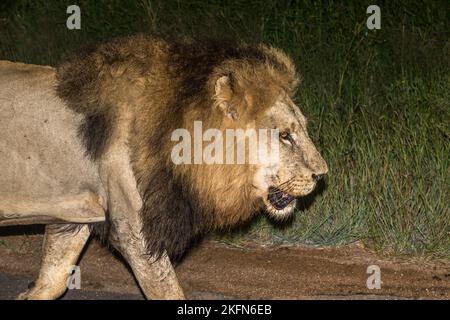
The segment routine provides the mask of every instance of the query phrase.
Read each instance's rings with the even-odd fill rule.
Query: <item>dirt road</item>
[[[230,248],[214,242],[206,241],[191,251],[177,269],[180,281],[188,297],[192,299],[396,299],[450,299],[450,263],[441,261],[427,261],[419,259],[382,258],[356,245],[334,248],[312,248],[308,247],[284,248],[263,248],[255,246],[245,249]],[[82,290],[72,290],[64,297],[68,299],[138,299],[142,298],[134,279],[123,262],[95,241],[92,240],[81,261]],[[42,235],[26,236],[8,235],[0,237],[0,299],[12,299],[19,292],[25,289],[29,280],[34,278],[38,272]],[[369,265],[378,265],[381,271],[381,289],[367,289],[366,282],[369,276],[366,272]]]

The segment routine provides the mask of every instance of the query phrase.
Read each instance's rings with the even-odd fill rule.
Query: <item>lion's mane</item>
[[[214,110],[214,84],[218,77],[225,75],[231,77],[230,85],[236,96],[235,103],[240,104],[240,118],[233,126],[245,127],[246,123],[257,118],[274,99],[276,88],[281,87],[288,92],[294,91],[298,81],[292,61],[279,50],[263,45],[251,45],[218,41],[170,41],[166,39],[144,35],[139,35],[118,39],[89,48],[72,57],[58,67],[57,93],[71,109],[85,116],[79,131],[89,156],[98,161],[107,149],[111,138],[126,116],[132,118],[128,144],[130,149],[133,169],[144,204],[141,213],[144,235],[149,253],[159,255],[166,251],[172,259],[180,258],[192,241],[204,231],[216,227],[230,226],[247,219],[259,209],[259,202],[251,198],[251,170],[240,165],[173,165],[169,154],[172,146],[170,135],[176,128],[190,128],[193,120],[202,120],[205,127],[225,128],[222,115]],[[251,91],[254,103],[250,105],[243,104],[242,94]]]

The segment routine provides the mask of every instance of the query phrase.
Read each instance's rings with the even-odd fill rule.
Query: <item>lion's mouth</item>
[[[269,187],[268,200],[273,207],[277,210],[282,210],[292,203],[295,199],[294,197],[286,193],[275,187]]]

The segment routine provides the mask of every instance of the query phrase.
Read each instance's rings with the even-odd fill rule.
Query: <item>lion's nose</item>
[[[325,175],[326,174],[312,174],[312,179],[316,182],[320,181]]]

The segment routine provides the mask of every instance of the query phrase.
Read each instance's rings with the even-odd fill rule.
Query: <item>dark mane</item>
[[[260,49],[253,45],[244,45],[231,40],[221,41],[210,39],[186,43],[180,42],[175,42],[170,45],[170,54],[171,62],[176,69],[177,74],[183,77],[182,85],[180,87],[181,91],[179,93],[178,102],[187,101],[191,98],[199,94],[205,87],[207,81],[215,68],[221,65],[224,61],[232,59],[238,60],[255,61],[264,62],[267,57]]]

